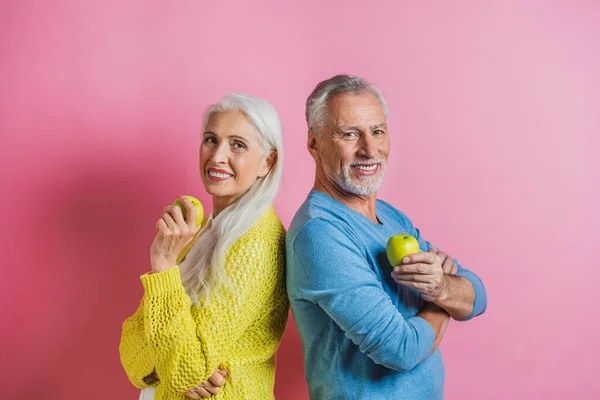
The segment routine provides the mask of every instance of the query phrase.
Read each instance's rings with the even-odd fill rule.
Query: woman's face
[[[204,185],[208,193],[213,196],[213,214],[215,215],[231,204],[251,187],[257,178],[266,176],[275,160],[274,152],[266,156],[259,140],[256,129],[244,114],[238,111],[212,113],[204,130],[199,152],[200,174]]]

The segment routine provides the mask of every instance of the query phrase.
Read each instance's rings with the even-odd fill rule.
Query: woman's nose
[[[215,148],[211,156],[212,161],[218,164],[222,164],[227,162],[229,151],[228,152],[228,148],[225,144],[221,144],[216,147]]]

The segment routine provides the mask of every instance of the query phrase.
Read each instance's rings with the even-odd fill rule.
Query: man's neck
[[[376,214],[376,193],[369,195],[358,195],[345,191],[336,184],[327,179],[323,179],[317,174],[313,188],[313,190],[327,194],[336,200],[368,218],[375,223],[380,223]]]

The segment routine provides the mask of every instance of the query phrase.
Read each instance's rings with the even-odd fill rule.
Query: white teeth
[[[368,165],[370,166],[364,165],[355,165],[355,167],[361,170],[366,171],[372,171],[376,169],[377,168],[377,164],[373,164],[375,165]]]
[[[220,173],[212,171],[208,171],[209,175],[212,177],[218,178],[220,179],[224,179],[232,177],[234,175],[224,173]]]

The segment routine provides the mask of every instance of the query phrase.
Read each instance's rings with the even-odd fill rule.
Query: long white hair
[[[215,113],[233,111],[242,112],[255,127],[265,157],[272,151],[277,151],[277,156],[268,174],[262,178],[258,178],[247,191],[212,220],[212,227],[201,234],[180,266],[180,272],[186,292],[194,304],[198,305],[207,298],[213,288],[225,280],[225,260],[227,252],[234,242],[254,225],[271,204],[279,188],[282,172],[283,150],[282,128],[278,115],[274,107],[264,99],[240,93],[233,93],[225,97],[216,104],[208,107],[204,115],[202,130],[203,132],[210,117]]]

